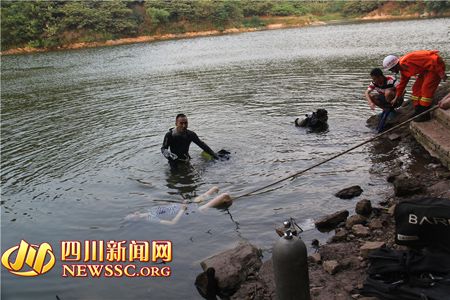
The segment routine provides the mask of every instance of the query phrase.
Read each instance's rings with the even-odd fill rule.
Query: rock
[[[388,134],[388,139],[392,141],[399,140],[401,139],[401,136],[399,134],[393,133],[389,135]]]
[[[314,263],[319,264],[321,261],[321,257],[320,253],[315,253],[311,255],[308,258],[308,260],[312,263]]]
[[[359,251],[359,246],[353,243],[343,242],[339,243],[331,244],[326,244],[321,247],[319,251],[321,255],[322,261],[330,260],[334,260],[341,261],[346,258],[352,253],[358,253]]]
[[[230,298],[228,299],[232,300],[249,299],[261,300],[266,299],[264,293],[265,295],[265,287],[262,282],[257,281],[253,280],[254,281],[247,281],[241,285],[241,286],[237,292]]]
[[[228,250],[213,256],[201,262],[201,266],[204,271],[210,268],[214,268],[219,290],[224,295],[229,296],[236,292],[242,282],[244,282],[250,274],[254,274],[261,267],[262,263],[260,256],[260,251],[255,247],[247,242],[241,242],[238,246],[233,249]]]
[[[367,242],[360,247],[360,254],[363,258],[367,258],[369,253],[374,250],[385,247],[385,242],[378,241],[372,242],[368,241],[370,242]]]
[[[421,193],[425,190],[424,189],[423,185],[418,182],[417,179],[402,174],[402,175],[397,176],[393,181],[395,196],[402,197],[408,196]]]
[[[444,196],[443,197],[447,198],[450,193],[450,181],[446,180],[442,181],[440,181],[428,188],[427,190],[431,195],[440,197]]]
[[[367,220],[368,219],[364,216],[360,215],[353,215],[347,219],[345,227],[348,229],[350,229],[354,226],[352,225],[361,224],[365,224]]]
[[[352,231],[355,236],[360,237],[365,237],[369,236],[370,233],[369,228],[366,227],[360,224],[357,224],[352,226]]]
[[[361,187],[356,185],[348,188],[346,188],[336,193],[335,196],[342,199],[351,199],[351,198],[359,196],[363,191]]]
[[[355,256],[351,256],[343,259],[340,262],[340,269],[338,270],[345,270],[351,268],[357,267],[361,264],[360,263],[359,259]]]
[[[199,293],[202,297],[207,299],[211,299],[215,298],[217,294],[221,294],[220,293],[218,286],[217,280],[215,277],[215,270],[212,268],[208,268],[207,270],[201,273],[197,276],[195,281],[195,285]]]
[[[387,178],[387,182],[391,183],[394,182],[395,179],[402,174],[402,170],[398,168],[398,169],[393,170],[388,176]]]
[[[324,261],[322,265],[324,270],[328,273],[332,275],[336,274],[339,270],[340,265],[339,264],[336,260],[327,260],[329,261]]]
[[[382,200],[377,203],[381,206],[385,206],[389,205],[390,201],[386,199],[387,200]]]
[[[315,226],[316,226],[318,230],[330,230],[340,223],[345,221],[349,215],[349,211],[345,210],[342,210],[323,217],[316,221],[315,222]]]
[[[271,294],[269,298],[268,296],[268,299],[275,299],[275,282],[273,270],[273,263],[272,259],[269,260],[265,262],[264,262],[262,266],[259,271],[259,276],[258,276],[261,282],[267,287],[267,292],[268,290]]]
[[[383,224],[381,220],[379,219],[372,219],[369,223],[368,225],[369,229],[374,230],[383,228]]]
[[[338,228],[337,230],[336,228],[335,234],[334,236],[330,238],[329,242],[331,243],[342,242],[340,241],[345,241],[347,236],[348,232],[346,229],[342,228]]]
[[[355,207],[355,212],[363,216],[368,216],[371,214],[372,210],[372,206],[370,200],[365,199],[358,201],[358,202]]]
[[[450,172],[448,171],[444,171],[446,172],[441,172],[438,176],[439,179],[450,179]]]

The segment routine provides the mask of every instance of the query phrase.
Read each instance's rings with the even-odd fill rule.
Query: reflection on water
[[[216,252],[229,248],[242,238],[254,243],[268,256],[276,235],[273,229],[284,219],[293,217],[306,228],[302,236],[306,243],[314,238],[326,240],[327,236],[318,233],[311,225],[314,218],[341,209],[352,209],[357,199],[345,201],[334,198],[334,193],[346,186],[360,185],[364,191],[361,197],[377,202],[387,190],[382,168],[372,168],[402,152],[400,148],[386,154],[375,145],[360,148],[263,193],[237,200],[227,211],[210,210],[205,214],[189,214],[173,226],[123,222],[126,215],[160,204],[155,199],[179,201],[202,193],[215,185],[234,196],[251,191],[306,168],[373,136],[373,131],[365,127],[365,120],[372,114],[362,95],[370,81],[369,71],[380,64],[385,54],[400,54],[421,48],[438,48],[446,61],[450,60],[447,19],[354,24],[269,31],[103,48],[2,57],[2,117],[1,206],[2,244],[4,249],[14,246],[22,239],[36,243],[49,242],[59,254],[59,240],[172,240],[174,247],[173,275],[168,279],[113,279],[83,280],[60,277],[60,265],[40,279],[24,282],[2,271],[2,296],[6,299],[47,299],[57,294],[63,299],[114,299],[137,298],[192,299],[198,298],[193,282],[199,271],[198,261]],[[214,150],[225,148],[233,153],[229,161],[210,162],[203,160],[197,147],[191,149],[191,169],[178,173],[172,171],[160,152],[164,135],[178,113],[188,114],[191,128]],[[308,133],[293,126],[295,118],[326,107],[329,117],[329,130],[321,134]]]
[[[197,196],[193,194],[198,188],[197,181],[201,180],[201,176],[195,168],[188,162],[183,162],[170,165],[170,168],[167,173],[167,188],[170,190],[174,190],[177,192],[169,192],[169,194],[176,194],[180,195],[184,199],[189,199]]]

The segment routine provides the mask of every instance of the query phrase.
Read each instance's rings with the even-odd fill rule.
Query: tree
[[[214,14],[214,23],[223,30],[226,24],[231,24],[241,22],[243,17],[242,9],[237,1],[233,0],[225,0],[221,1],[214,1],[218,5]]]
[[[60,28],[58,25],[58,15],[57,11],[61,4],[56,1],[26,1],[22,2],[16,1],[3,1],[1,5],[1,32],[2,48],[16,47],[25,45],[36,46],[52,46],[57,44],[57,38]]]
[[[169,12],[163,9],[155,8],[151,7],[147,9],[146,10],[147,14],[150,16],[152,24],[156,27],[160,24],[164,24],[168,22],[170,14]]]

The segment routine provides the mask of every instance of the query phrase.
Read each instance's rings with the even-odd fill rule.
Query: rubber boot
[[[432,118],[431,117],[430,113],[425,113],[427,114],[424,114],[414,120],[416,122],[423,122],[428,121]],[[413,116],[416,116],[424,112],[430,108],[423,106],[419,105],[415,107],[415,114],[414,112]]]

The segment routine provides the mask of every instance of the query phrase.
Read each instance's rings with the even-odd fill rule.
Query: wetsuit
[[[178,156],[178,159],[175,161],[184,160],[190,160],[189,151],[189,147],[192,141],[203,150],[215,158],[217,156],[211,148],[207,144],[200,140],[196,133],[187,129],[185,132],[177,132],[175,128],[171,128],[166,134],[164,138],[163,144],[160,151],[164,154],[164,150],[170,148],[170,151]]]

